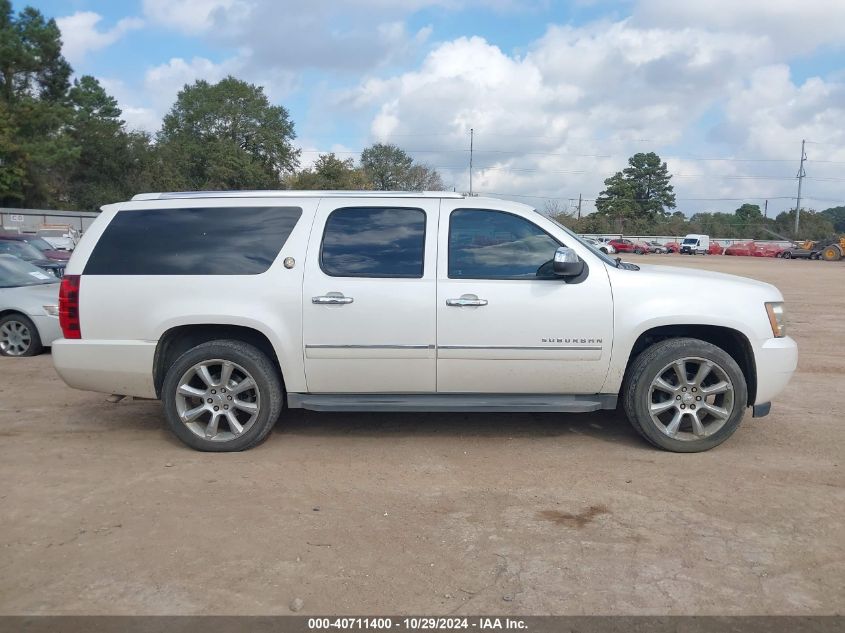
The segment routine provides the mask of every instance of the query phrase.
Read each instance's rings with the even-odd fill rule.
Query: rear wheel
[[[245,450],[261,442],[270,431],[281,413],[283,402],[283,392],[276,368],[266,355],[252,345],[232,340],[220,340],[202,344],[181,355],[167,372],[162,389],[162,398],[168,423],[172,431],[187,445],[200,451],[229,452]]]
[[[19,313],[11,313],[0,319],[0,355],[25,357],[39,355],[43,350],[42,343],[36,327],[29,317]]]
[[[702,340],[686,338],[664,340],[653,345],[640,354],[631,365],[623,392],[623,404],[628,417],[635,429],[651,443],[661,448],[675,452],[698,452],[708,450],[722,443],[736,431],[743,417],[747,401],[747,389],[744,375],[734,359],[724,350]]]

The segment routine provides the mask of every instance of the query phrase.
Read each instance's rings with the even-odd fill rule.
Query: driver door
[[[439,230],[437,282],[437,391],[444,393],[474,393],[597,394],[606,376],[611,350],[613,313],[609,279],[603,265],[595,260],[588,262],[587,276],[569,283],[555,276],[538,276],[538,269],[552,259],[556,249],[564,244],[565,233],[537,214],[475,207],[472,200],[443,200]]]

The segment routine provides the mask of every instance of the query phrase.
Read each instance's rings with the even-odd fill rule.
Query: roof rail
[[[382,198],[450,198],[457,199],[464,198],[463,194],[457,192],[441,191],[374,191],[310,190],[306,191],[288,190],[246,190],[244,191],[197,191],[148,193],[138,194],[133,197],[131,201],[183,199],[222,198],[301,198],[305,197]]]

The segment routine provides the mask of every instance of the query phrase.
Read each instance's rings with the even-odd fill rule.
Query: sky
[[[439,171],[449,189],[469,190],[470,128],[473,132],[473,192],[517,199],[543,209],[551,199],[558,208],[574,208],[581,194],[584,213],[590,212],[606,178],[623,168],[632,153],[655,151],[668,163],[681,212],[732,211],[745,202],[767,204],[770,216],[794,206],[802,138],[807,141],[802,206],[819,210],[845,204],[845,0],[572,0],[298,0],[32,0],[14,3],[18,10],[27,4],[56,19],[62,31],[64,53],[78,75],[93,74],[119,102],[128,127],[155,132],[181,87],[198,79],[216,81],[230,74],[262,86],[272,102],[289,109],[305,166],[327,151],[355,159],[372,142],[392,142]]]

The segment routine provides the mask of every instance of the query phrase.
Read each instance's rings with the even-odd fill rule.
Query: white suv
[[[582,412],[616,408],[619,399],[635,428],[650,442],[669,451],[694,452],[718,446],[736,430],[748,406],[756,416],[767,414],[771,399],[785,387],[797,365],[797,346],[784,332],[782,294],[773,286],[748,279],[694,270],[626,264],[610,258],[532,208],[509,201],[447,193],[305,192],[301,191],[143,194],[128,202],[106,206],[76,247],[62,282],[60,318],[65,338],[53,343],[55,368],[70,387],[162,400],[170,427],[188,446],[209,452],[248,449],[264,439],[286,406],[322,411],[389,411]]]

